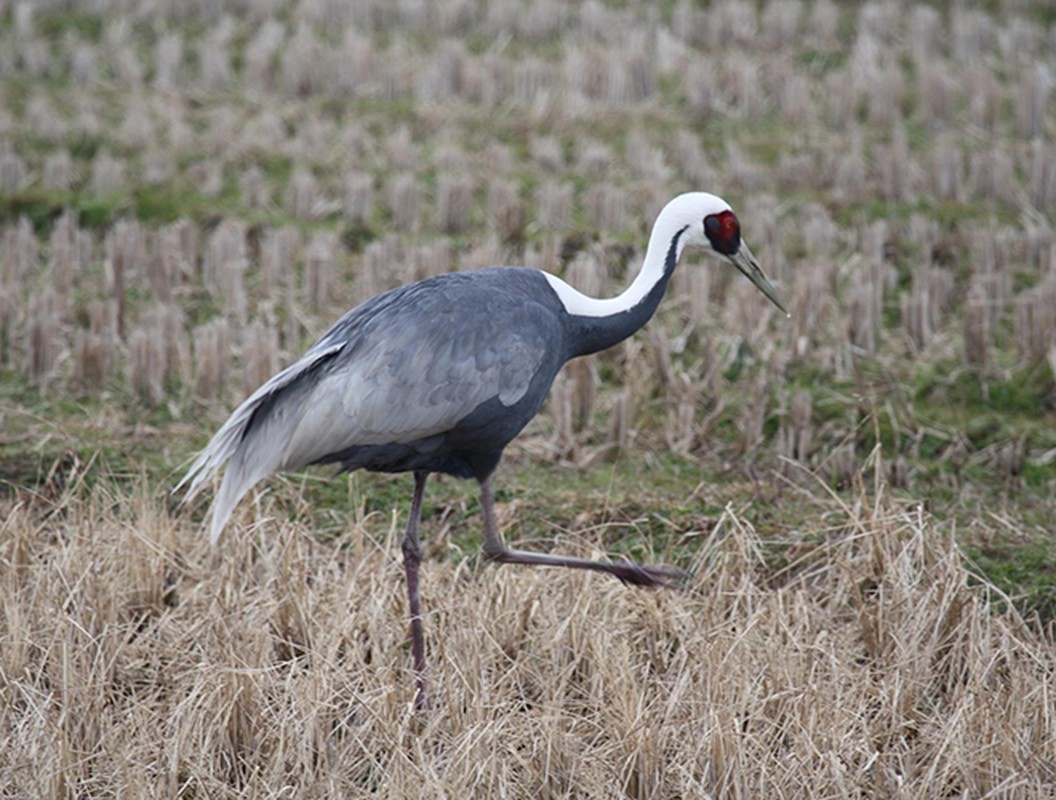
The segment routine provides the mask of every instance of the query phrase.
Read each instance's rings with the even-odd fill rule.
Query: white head
[[[584,295],[553,274],[543,273],[569,314],[596,317],[608,316],[627,310],[642,301],[659,281],[663,280],[673,251],[676,263],[686,245],[696,246],[715,253],[730,261],[743,273],[773,302],[785,312],[785,307],[776,291],[766,278],[748,247],[741,239],[739,222],[726,201],[709,193],[693,192],[677,196],[665,205],[655,221],[641,270],[628,288],[618,298],[596,299]]]
[[[787,314],[787,310],[776,291],[764,274],[748,246],[742,239],[740,223],[729,204],[720,197],[706,192],[691,192],[677,196],[666,205],[658,217],[656,229],[665,228],[672,238],[678,231],[683,231],[680,244],[698,246],[730,261],[777,306]]]

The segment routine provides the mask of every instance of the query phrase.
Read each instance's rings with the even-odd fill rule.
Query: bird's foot
[[[690,574],[682,570],[664,565],[648,565],[624,561],[612,564],[611,573],[626,584],[650,587],[679,588],[684,586]]]

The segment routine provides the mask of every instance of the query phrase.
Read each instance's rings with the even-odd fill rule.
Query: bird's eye
[[[705,233],[712,246],[716,251],[725,255],[732,255],[737,252],[740,245],[740,239],[739,224],[735,215],[731,211],[727,210],[716,214],[710,215],[704,219]]]

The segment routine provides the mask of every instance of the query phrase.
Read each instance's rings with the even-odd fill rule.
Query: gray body
[[[307,401],[316,383],[354,386],[356,416],[333,421],[339,429],[358,428],[356,439],[316,455],[310,463],[340,463],[346,470],[361,468],[383,472],[425,471],[481,480],[493,471],[504,448],[538,412],[559,369],[569,356],[562,304],[538,271],[525,269],[495,268],[473,272],[446,274],[393,290],[352,309],[314,347],[326,349],[330,342],[346,343],[288,388],[294,393],[303,382]]]

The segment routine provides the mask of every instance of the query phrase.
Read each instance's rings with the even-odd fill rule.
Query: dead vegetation
[[[679,535],[694,544],[696,575],[686,592],[634,591],[598,576],[431,560],[424,574],[435,706],[424,716],[410,711],[412,689],[395,521],[366,517],[341,541],[322,544],[308,527],[263,514],[254,525],[239,524],[220,554],[209,549],[196,526],[166,514],[143,485],[131,495],[77,490],[48,504],[23,495],[5,503],[0,541],[2,726],[7,733],[0,783],[6,796],[190,796],[825,797],[1043,797],[1056,785],[1056,647],[970,574],[950,531],[919,508],[861,494],[845,502],[819,495],[797,529],[781,538],[786,563],[775,565],[768,541],[730,507],[715,520],[696,516]],[[593,549],[588,534],[565,537],[560,547]]]

